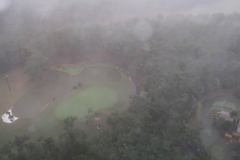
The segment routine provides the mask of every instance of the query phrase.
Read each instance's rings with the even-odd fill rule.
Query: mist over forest
[[[123,21],[130,18],[139,17],[150,17],[155,16],[160,14],[164,15],[183,14],[190,14],[197,15],[195,14],[218,13],[227,13],[225,14],[233,13],[238,11],[238,7],[240,2],[236,0],[231,0],[227,1],[223,0],[204,0],[200,1],[196,0],[179,0],[175,1],[157,0],[133,0],[129,1],[125,0],[120,1],[114,0],[92,0],[88,1],[84,0],[72,0],[68,1],[58,0],[44,0],[40,1],[32,0],[33,1],[27,0],[18,1],[16,0],[1,0],[0,5],[0,11],[2,12],[2,16],[1,23],[5,23],[7,27],[11,27],[15,26],[17,28],[24,24],[29,23],[36,25],[43,24],[49,27],[53,25],[53,23],[59,27],[63,25],[75,23],[81,23],[101,22],[99,23],[110,22]]]
[[[0,0],[0,75],[5,75],[14,70],[18,70],[29,78],[27,84],[38,85],[38,81],[44,80],[51,67],[63,64],[77,64],[91,61],[105,63],[111,63],[127,71],[126,76],[133,81],[136,92],[130,96],[130,105],[125,112],[107,112],[106,119],[102,125],[103,130],[95,135],[88,136],[78,125],[74,126],[74,122],[81,123],[74,115],[63,120],[56,120],[61,128],[58,135],[41,133],[45,136],[37,138],[33,133],[24,132],[11,136],[3,129],[6,125],[0,124],[0,159],[7,160],[58,160],[155,160],[207,160],[220,158],[205,148],[201,135],[202,126],[199,117],[204,96],[214,94],[218,91],[226,91],[231,90],[233,96],[240,99],[240,16],[238,12],[240,4],[239,0],[179,0],[175,1],[157,0],[64,0]],[[219,134],[223,135],[232,127],[237,125],[237,114],[235,120],[226,127],[226,122],[216,122]],[[231,152],[231,159],[239,160],[240,148],[240,143],[230,144]],[[88,109],[87,113],[86,127],[94,116],[92,110]],[[0,107],[6,109],[8,102],[0,98]],[[85,85],[79,82],[78,86],[73,86],[75,91]],[[4,90],[3,97],[10,96],[6,89]],[[2,115],[6,111],[0,109]],[[53,97],[53,101],[58,98]]]

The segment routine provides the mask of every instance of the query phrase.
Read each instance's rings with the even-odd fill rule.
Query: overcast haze
[[[188,14],[211,13],[230,13],[239,12],[240,2],[239,0],[92,0],[82,1],[72,0],[67,2],[62,0],[23,0],[19,1],[13,0],[0,0],[0,11],[4,11],[14,3],[18,11],[26,11],[26,9],[29,9],[42,17],[45,17],[57,11],[64,7],[68,7],[70,5],[66,4],[69,2],[74,5],[76,10],[80,12],[84,12],[84,9],[93,14],[92,17],[100,16],[102,20],[111,20],[113,21],[120,20],[137,16],[140,17],[146,17],[153,16],[161,14],[163,15],[182,14]],[[76,15],[77,18],[82,15]],[[73,9],[69,8],[69,12]],[[74,12],[70,14],[75,14]]]

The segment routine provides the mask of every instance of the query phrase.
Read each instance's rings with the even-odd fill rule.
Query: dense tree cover
[[[41,78],[42,73],[48,69],[46,68],[48,64],[48,59],[45,55],[44,57],[41,53],[35,52],[37,53],[33,53],[28,59],[24,66],[24,71],[25,69],[24,73],[28,75],[31,81],[34,81],[35,78]]]
[[[154,19],[147,19],[143,20],[137,19],[132,19],[123,23],[111,23],[107,25],[93,24],[73,24],[54,29],[47,29],[42,25],[31,27],[32,26],[21,27],[13,31],[6,29],[7,31],[1,32],[0,45],[2,49],[0,58],[1,72],[14,66],[23,67],[26,63],[32,54],[39,52],[44,56],[51,60],[51,62],[56,63],[56,57],[66,57],[72,62],[77,62],[77,57],[83,55],[90,55],[99,50],[103,50],[107,53],[110,53],[112,57],[122,57],[122,64],[130,70],[133,78],[144,79],[154,71],[159,70],[162,76],[174,72],[175,68],[183,67],[188,75],[193,77],[191,82],[199,93],[208,93],[218,88],[222,87],[227,88],[235,86],[239,83],[239,51],[238,47],[240,42],[239,26],[237,22],[240,16],[239,14],[226,15],[222,14],[215,14],[211,15],[187,16],[172,16],[164,18],[160,16]],[[130,68],[125,59],[130,59],[134,57],[134,62],[132,62]]]
[[[85,133],[74,127],[74,122],[78,117],[72,116],[64,119],[64,125],[63,132],[59,135],[57,139],[51,138],[41,137],[35,142],[30,141],[30,137],[25,135],[19,137],[17,136],[2,147],[0,151],[0,159],[21,160],[44,160],[42,159],[49,160],[61,159],[68,160],[82,160],[109,159],[113,160],[124,159],[129,159],[133,160],[142,159],[151,159],[194,160],[205,160],[210,159],[201,144],[199,137],[199,130],[188,127],[188,125],[179,123],[175,123],[175,121],[169,122],[165,124],[159,121],[154,120],[147,112],[147,107],[146,110],[141,116],[135,114],[131,114],[128,116],[122,117],[118,117],[117,112],[113,112],[110,116],[111,118],[107,120],[110,125],[115,125],[116,129],[105,131],[98,136],[92,139],[86,139],[87,137]],[[180,133],[179,136],[175,136],[175,132]],[[119,124],[116,123],[116,119],[118,119]],[[147,101],[146,99],[142,101]]]
[[[153,19],[132,19],[123,23],[95,24],[76,23],[71,19],[69,25],[48,28],[43,24],[37,23],[38,27],[27,22],[26,26],[13,29],[4,28],[4,33],[0,31],[0,43],[1,49],[0,60],[1,72],[14,66],[23,67],[31,79],[39,77],[48,64],[48,59],[57,64],[56,58],[67,57],[72,62],[77,62],[77,56],[92,55],[97,50],[104,50],[104,54],[112,57],[113,62],[121,60],[120,64],[131,72],[132,77],[138,89],[138,93],[144,91],[144,96],[132,95],[128,115],[121,117],[116,111],[107,117],[107,123],[111,129],[101,132],[98,136],[86,140],[84,134],[71,126],[75,118],[64,121],[65,125],[64,132],[57,141],[51,138],[40,138],[38,142],[27,142],[29,136],[17,137],[4,146],[1,152],[11,159],[29,159],[33,156],[47,159],[55,159],[60,156],[66,159],[96,159],[123,160],[127,159],[136,160],[154,159],[175,160],[205,160],[210,159],[203,148],[199,133],[200,128],[191,128],[188,124],[189,119],[197,111],[197,100],[204,94],[210,93],[216,89],[236,87],[240,82],[240,58],[239,54],[240,38],[239,14],[226,15],[222,14],[215,14],[211,15],[185,16],[180,15],[165,17],[159,16]],[[51,19],[63,24],[64,20]],[[89,110],[88,122],[93,112]],[[125,59],[131,59],[131,63],[126,63]],[[60,14],[60,9],[54,14]]]
[[[169,103],[163,98],[159,98],[158,100],[152,100],[153,97],[149,96],[145,98],[136,95],[132,97],[132,103],[129,109],[130,114],[127,116],[118,118],[116,113],[112,113],[107,120],[108,124],[114,126],[113,130],[106,131],[91,140],[90,145],[93,151],[99,155],[108,159],[144,159],[170,159],[174,160],[181,159],[209,159],[202,145],[199,135],[199,129],[196,129],[189,127],[185,120],[188,119],[191,114],[185,110],[173,110],[184,105],[188,108],[194,108],[191,104],[187,105],[187,101],[182,100],[172,99],[177,103],[181,102],[172,108],[171,104],[175,102]],[[118,121],[115,119],[119,119],[119,123],[114,123]],[[113,123],[109,123],[110,120]]]
[[[29,141],[30,137],[25,135],[19,137],[17,136],[2,147],[0,154],[1,154],[0,159],[5,159],[7,158],[11,160],[53,160],[57,159],[76,160],[95,160],[100,159],[100,160],[104,159],[100,157],[95,154],[96,153],[91,152],[87,146],[86,141],[86,134],[80,130],[75,128],[73,123],[78,117],[72,116],[64,119],[64,125],[63,132],[58,136],[57,140],[51,137],[47,138],[43,137],[39,137],[36,142]]]
[[[203,160],[210,159],[203,148],[199,134],[199,129],[192,128],[188,126],[187,122],[190,117],[196,110],[196,100],[193,96],[194,91],[191,87],[183,83],[184,80],[173,81],[172,78],[184,77],[184,73],[179,74],[175,74],[165,77],[167,81],[160,81],[164,78],[155,75],[147,79],[152,82],[146,84],[153,84],[151,85],[144,85],[147,94],[143,97],[137,95],[131,96],[132,102],[129,109],[129,115],[123,117],[119,117],[118,112],[114,112],[107,117],[107,123],[112,129],[100,133],[97,137],[90,139],[86,142],[91,152],[105,159],[115,160],[122,159],[132,159],[130,160],[139,159],[166,159],[173,160],[182,159],[191,160],[189,159]],[[72,126],[72,122],[68,120],[64,120],[66,133]],[[66,149],[69,155],[74,155],[74,151],[67,150],[64,145],[64,150]],[[74,136],[78,135],[71,135],[73,139],[78,139]],[[89,114],[93,113],[89,108]],[[170,82],[175,82],[170,85]],[[76,150],[81,150],[78,147]]]

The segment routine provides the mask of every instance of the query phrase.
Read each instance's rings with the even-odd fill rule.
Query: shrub
[[[238,112],[234,110],[235,111],[231,111],[230,113],[231,117],[237,117],[238,113]]]
[[[224,155],[224,151],[222,147],[218,145],[216,146],[214,146],[211,151],[212,155],[217,159],[219,160],[223,160]]]
[[[9,117],[8,117],[10,120],[14,118],[13,115],[9,115]]]
[[[78,87],[77,86],[73,86],[73,88],[75,91]]]
[[[78,86],[81,87],[82,85],[81,81],[80,83],[79,81]]]

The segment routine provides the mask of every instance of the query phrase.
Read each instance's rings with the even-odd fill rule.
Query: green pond
[[[226,110],[224,111],[239,110],[240,108],[240,100],[232,96],[220,96],[211,100],[205,101],[204,100],[202,110],[200,116],[201,126],[202,128],[201,133],[201,137],[204,145],[212,160],[233,160],[232,153],[230,148],[226,143],[219,133],[212,125],[210,117],[210,113],[214,110]]]

